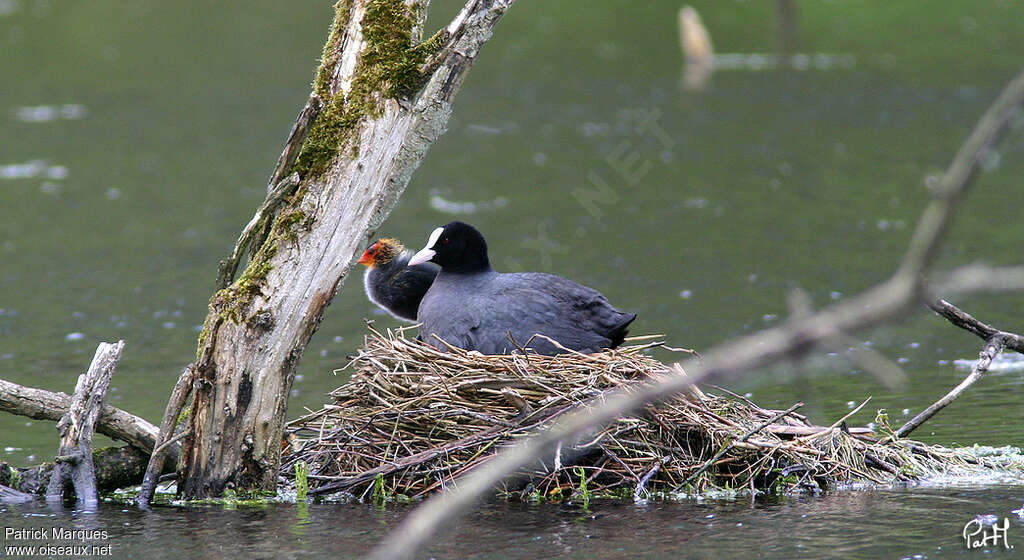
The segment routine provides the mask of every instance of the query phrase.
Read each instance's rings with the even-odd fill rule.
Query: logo
[[[1001,545],[1007,549],[1015,548],[1008,541],[1009,518],[1002,518],[1001,524],[995,515],[980,515],[963,526],[962,536],[967,549],[975,549],[983,547],[992,547]]]

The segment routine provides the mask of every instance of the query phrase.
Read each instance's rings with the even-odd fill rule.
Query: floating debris
[[[683,88],[692,91],[699,91],[705,88],[714,67],[715,58],[710,35],[696,10],[690,6],[683,6],[678,13],[678,25],[680,44],[685,62],[683,77]]]

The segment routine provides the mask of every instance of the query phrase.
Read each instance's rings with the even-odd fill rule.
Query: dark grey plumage
[[[409,261],[414,264],[428,259],[441,265],[441,270],[420,304],[417,316],[421,323],[420,338],[441,349],[445,348],[433,335],[437,336],[454,346],[487,354],[505,354],[517,351],[517,344],[542,354],[553,355],[566,351],[546,340],[533,335],[540,334],[550,337],[566,348],[587,353],[620,346],[635,315],[616,310],[601,293],[565,278],[545,273],[499,273],[490,268],[485,240],[475,228],[461,222],[453,222],[433,232],[427,247]]]

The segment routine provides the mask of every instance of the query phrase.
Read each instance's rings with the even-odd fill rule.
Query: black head
[[[459,221],[455,221],[438,228],[432,232],[424,249],[417,253],[409,262],[410,266],[424,262],[433,262],[439,265],[443,270],[451,272],[474,272],[490,270],[486,241],[480,232],[470,225]]]

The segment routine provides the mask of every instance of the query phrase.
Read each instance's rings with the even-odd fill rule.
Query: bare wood
[[[299,179],[297,174],[289,174],[307,136],[310,127],[316,119],[323,107],[323,100],[314,91],[302,109],[293,125],[267,186],[267,196],[251,220],[243,230],[229,258],[220,262],[216,287],[219,290],[227,287],[233,280],[243,254],[248,249],[252,258],[265,241],[270,229],[270,223],[284,198],[294,192]]]
[[[945,395],[902,426],[893,434],[893,438],[902,438],[907,436],[921,425],[955,400],[986,373],[993,359],[1002,351],[1006,344],[1006,339],[996,334],[984,347],[979,354],[979,359],[974,365],[969,375]]]
[[[637,501],[641,500],[643,495],[649,495],[645,487],[647,483],[658,472],[662,466],[673,458],[670,456],[664,456],[656,462],[644,475],[639,481],[634,491],[634,500]]]
[[[1001,330],[983,322],[943,299],[938,300],[927,303],[930,308],[956,326],[974,334],[987,342],[997,335],[1005,339],[1006,348],[1019,352],[1024,353],[1024,338],[1017,334]]]
[[[239,490],[272,490],[276,487],[286,407],[298,360],[366,240],[390,212],[428,148],[445,129],[456,94],[495,24],[514,0],[471,0],[442,34],[418,44],[428,2],[424,0],[346,0],[336,5],[335,21],[315,83],[315,92],[324,106],[311,122],[295,165],[288,165],[289,147],[274,174],[290,167],[300,174],[300,184],[277,208],[271,231],[238,279],[213,296],[197,354],[193,409],[183,447],[179,484],[184,498],[218,496],[229,483]],[[409,33],[409,43],[398,56],[426,57],[418,80],[398,84],[387,78],[387,61],[378,60],[396,33]],[[339,144],[328,153],[324,149],[331,140]],[[373,31],[389,24],[387,33]],[[372,108],[359,112],[360,103]]]
[[[1024,100],[1024,77],[1024,72],[1013,79],[980,120],[953,160],[932,200],[921,216],[901,265],[889,280],[848,301],[778,326],[722,344],[705,353],[703,360],[689,359],[681,365],[688,376],[665,375],[629,392],[620,390],[611,393],[602,406],[573,414],[549,430],[535,435],[498,455],[459,481],[457,488],[426,501],[409,514],[371,553],[372,558],[385,559],[410,558],[444,524],[448,524],[519,466],[547,452],[555,443],[641,407],[679,393],[703,380],[735,377],[757,368],[800,356],[840,333],[867,328],[901,316],[911,310],[925,291],[924,276],[929,270],[945,233],[980,164],[981,157],[1005,131]],[[988,284],[983,277],[972,282],[959,281],[958,289],[984,289]],[[1022,278],[999,278],[998,286],[1020,285]]]
[[[230,257],[220,263],[217,284],[217,289],[226,288],[234,278],[238,266],[245,251],[250,248],[258,237],[266,235],[265,231],[279,206],[286,196],[292,193],[299,180],[297,173],[283,178],[271,187],[264,201],[260,206],[251,220],[244,228],[238,239]],[[256,247],[263,243],[255,243]]]
[[[986,343],[969,375],[945,395],[902,426],[893,435],[894,439],[905,437],[955,400],[987,372],[992,362],[1006,347],[1020,352],[1024,351],[1024,338],[1017,334],[1000,330],[977,319],[944,299],[927,302],[930,308],[956,326],[985,339]]]
[[[40,420],[59,421],[71,406],[71,396],[61,392],[53,392],[0,380],[0,410],[14,414]],[[157,427],[146,420],[118,408],[104,404],[96,423],[96,431],[110,438],[126,442],[136,448],[147,453],[152,451],[159,431]],[[176,461],[179,449],[175,447],[169,450],[169,457]]]
[[[136,499],[138,505],[143,506],[149,503],[153,497],[159,476],[163,471],[164,464],[169,450],[174,449],[174,443],[180,440],[174,433],[182,409],[191,391],[195,375],[194,366],[190,364],[183,370],[172,392],[162,420],[160,430],[150,457],[139,493]]]
[[[316,119],[323,107],[323,100],[314,92],[310,96],[297,118],[290,132],[284,148],[278,160],[267,186],[268,194],[289,174],[305,140],[311,125]]]
[[[66,480],[70,478],[78,501],[90,505],[98,504],[95,469],[93,464],[92,441],[96,423],[112,376],[124,347],[124,340],[113,344],[101,342],[98,346],[88,372],[79,376],[69,409],[58,424],[57,428],[62,438],[56,461],[47,490],[47,499],[62,499]]]
[[[31,501],[35,500],[35,496],[15,489],[8,486],[0,485],[0,503],[18,503]]]

